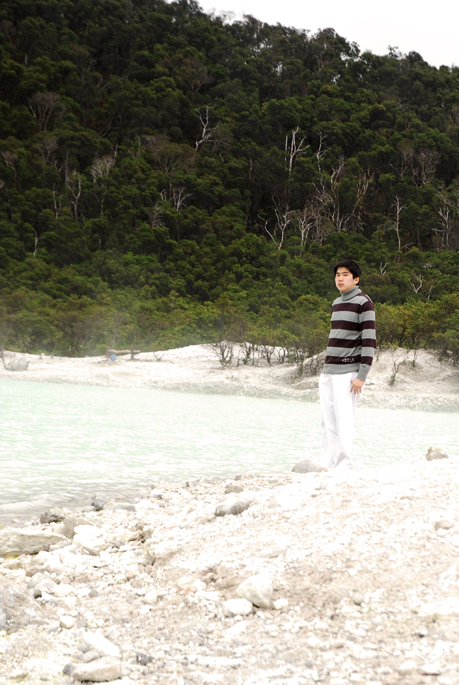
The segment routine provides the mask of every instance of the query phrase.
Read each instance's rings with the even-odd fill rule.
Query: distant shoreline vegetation
[[[428,347],[459,362],[459,67],[430,67],[418,53],[372,55],[328,29],[313,35],[295,29],[264,24],[252,17],[231,23],[205,14],[195,2],[151,0],[33,0],[4,0],[0,9],[0,349],[76,356],[99,353],[110,347],[154,349],[230,339],[262,346],[284,346],[316,355],[327,335],[330,300],[335,296],[331,265],[349,255],[363,264],[363,287],[378,306],[378,340],[383,346]]]

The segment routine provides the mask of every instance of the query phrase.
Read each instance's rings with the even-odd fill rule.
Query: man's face
[[[359,283],[359,277],[354,278],[353,274],[345,267],[338,267],[335,277],[335,282],[336,286],[341,293],[345,293],[354,287]]]

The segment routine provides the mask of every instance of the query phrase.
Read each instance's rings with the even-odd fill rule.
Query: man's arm
[[[374,306],[369,297],[362,307],[359,317],[359,322],[361,334],[361,343],[362,347],[360,368],[357,377],[351,386],[351,391],[355,393],[360,393],[372,364],[376,345],[375,315]]]

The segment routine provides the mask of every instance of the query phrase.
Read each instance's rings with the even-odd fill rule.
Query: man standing
[[[320,400],[322,412],[324,458],[329,468],[349,469],[352,465],[352,446],[356,401],[361,392],[372,363],[376,344],[374,307],[369,297],[362,292],[358,286],[361,274],[361,267],[354,260],[343,260],[334,266],[335,284],[341,294],[332,304],[331,326],[326,353],[325,363],[319,381]]]

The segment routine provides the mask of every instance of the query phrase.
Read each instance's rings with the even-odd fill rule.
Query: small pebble
[[[424,675],[440,675],[442,671],[441,667],[437,664],[433,663],[426,663],[422,665],[420,669],[420,673]]]

